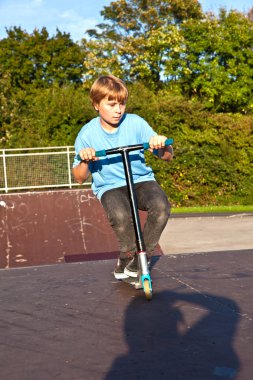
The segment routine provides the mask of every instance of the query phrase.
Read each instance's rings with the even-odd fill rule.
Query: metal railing
[[[20,149],[0,149],[0,192],[6,192],[21,190],[30,190],[46,188],[71,188],[75,186],[80,186],[75,181],[72,174],[72,165],[75,152],[73,146],[62,146],[60,147],[26,148]],[[90,185],[90,182],[85,182],[85,185]]]

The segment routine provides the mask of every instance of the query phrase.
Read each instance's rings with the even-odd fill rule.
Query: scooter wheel
[[[148,279],[145,279],[143,283],[143,287],[145,295],[147,299],[147,300],[151,300],[152,298],[152,290],[150,286],[150,283]]]

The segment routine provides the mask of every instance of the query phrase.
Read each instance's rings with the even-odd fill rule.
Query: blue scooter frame
[[[120,147],[104,150],[96,151],[96,157],[102,157],[108,155],[117,154],[121,154],[124,167],[125,174],[130,204],[136,238],[136,243],[138,259],[139,267],[138,281],[134,282],[136,290],[137,289],[143,288],[145,295],[148,300],[152,300],[152,282],[149,270],[146,251],[141,226],[138,210],[137,201],[135,192],[134,188],[134,184],[130,160],[129,157],[129,152],[131,151],[144,149],[145,150],[149,149],[149,143],[142,143],[144,144],[139,144]],[[167,139],[164,145],[168,146],[173,144],[173,139]]]

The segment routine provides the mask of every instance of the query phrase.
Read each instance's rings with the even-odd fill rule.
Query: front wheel
[[[152,290],[150,285],[150,281],[147,279],[145,279],[143,283],[143,287],[145,295],[147,299],[147,300],[151,300],[152,298]]]

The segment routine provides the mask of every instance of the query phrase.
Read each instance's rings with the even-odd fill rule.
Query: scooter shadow
[[[159,255],[160,256],[156,255],[158,256],[153,256],[151,259],[149,269],[151,272],[152,270],[158,262],[160,260],[161,256]]]
[[[176,380],[201,380],[236,379],[240,366],[239,359],[233,347],[233,341],[240,314],[239,308],[233,300],[212,294],[191,292],[180,289],[176,291],[164,291],[156,292],[152,302],[147,302],[142,294],[131,301],[126,311],[124,323],[125,338],[129,348],[129,352],[116,358],[104,380],[155,380],[165,379]]]

